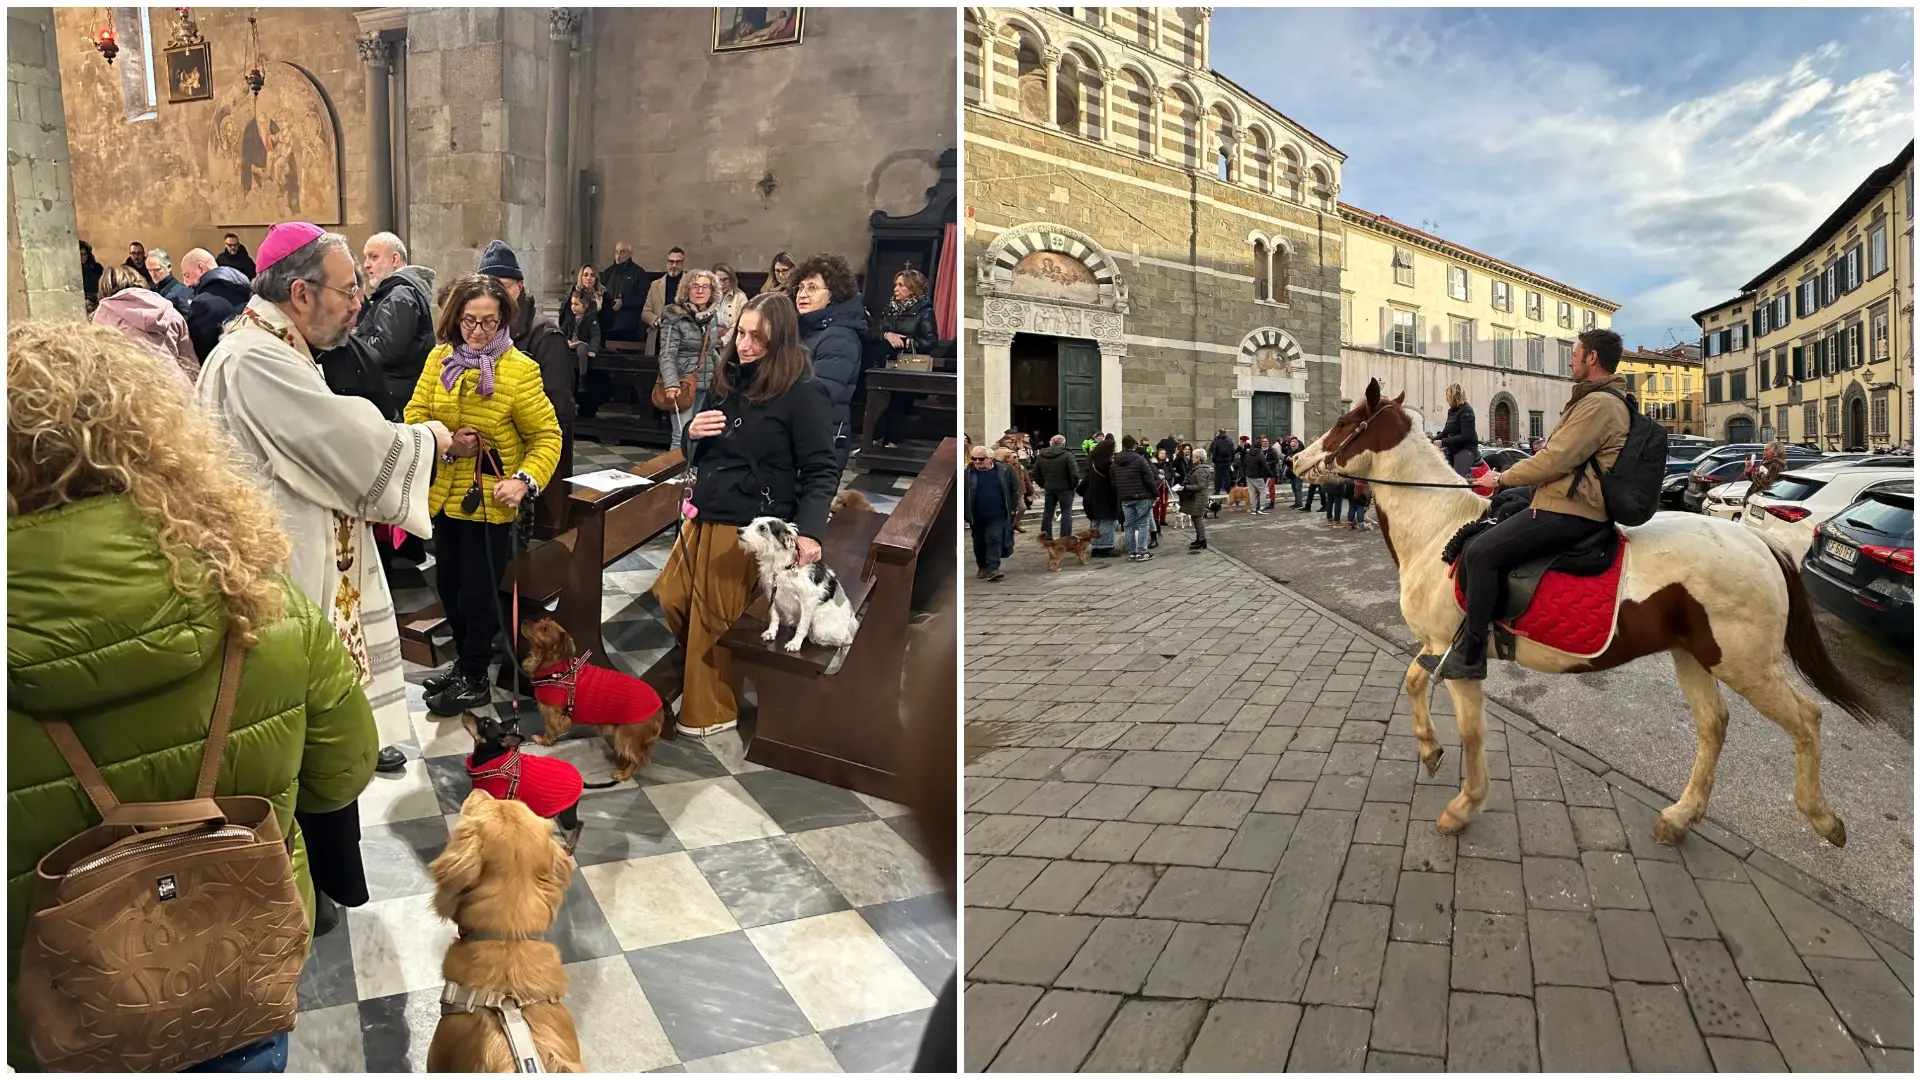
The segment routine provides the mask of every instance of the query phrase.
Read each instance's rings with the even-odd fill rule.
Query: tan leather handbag
[[[312,928],[298,890],[288,843],[269,800],[258,796],[214,797],[243,665],[242,640],[228,634],[217,700],[192,800],[121,804],[64,718],[39,718],[103,820],[42,858],[37,870],[16,991],[35,1057],[49,1071],[171,1072],[203,1062],[294,1028],[298,982]]]

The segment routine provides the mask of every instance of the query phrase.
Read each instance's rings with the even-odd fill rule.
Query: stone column
[[[987,441],[987,432],[1003,432],[1011,425],[1011,366],[1010,347],[1014,336],[1012,332],[980,330],[975,333],[980,353],[983,379],[983,417],[982,440]]]
[[[8,121],[7,126],[7,291],[10,318],[84,320],[87,316],[80,264],[65,115],[51,8],[11,8],[6,12]],[[96,235],[96,258],[108,267],[120,261],[110,241]]]
[[[995,72],[999,39],[999,25],[989,21],[981,21],[978,25],[982,40],[981,72],[981,106],[992,111],[998,111],[995,95]]]
[[[581,15],[570,8],[554,8],[549,11],[550,38],[548,72],[545,155],[546,167],[543,242],[547,300],[554,307],[570,285],[566,258],[571,182],[568,172],[568,137],[570,129],[571,50]]]
[[[1056,47],[1046,45],[1042,50],[1042,57],[1047,76],[1047,119],[1050,127],[1058,127],[1058,104],[1060,69],[1062,51]]]
[[[394,231],[411,247],[410,176],[407,131],[407,40],[403,35],[393,41],[391,63],[393,75],[389,83],[392,95],[391,112],[395,119],[392,146],[392,167],[395,180],[394,189],[396,193]]]
[[[368,179],[369,219],[373,232],[394,231],[394,216],[390,87],[390,69],[391,45],[380,33],[361,36],[358,41],[360,56],[366,67],[366,90],[368,106]]]
[[[1100,122],[1095,137],[1103,142],[1112,142],[1112,135],[1114,120],[1113,105],[1114,101],[1113,88],[1118,75],[1117,69],[1103,67],[1098,74],[1101,80],[1100,109]]]
[[[1161,131],[1166,100],[1163,88],[1150,86],[1147,90],[1148,103],[1147,110],[1147,119],[1150,150],[1149,157],[1154,160],[1162,160],[1165,154]]]
[[[1122,404],[1123,400],[1123,377],[1122,360],[1127,354],[1127,347],[1123,342],[1103,340],[1097,342],[1101,357],[1101,431],[1118,432],[1123,430]]]

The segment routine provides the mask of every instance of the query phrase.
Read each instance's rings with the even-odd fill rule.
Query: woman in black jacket
[[[903,352],[926,353],[939,338],[931,302],[927,297],[927,278],[917,270],[907,269],[896,274],[893,281],[891,304],[879,320],[879,335],[874,342],[878,365],[886,365]],[[889,448],[896,447],[903,436],[913,403],[918,395],[892,392],[873,438]]]
[[[1461,386],[1455,382],[1446,389],[1446,399],[1449,406],[1446,421],[1438,442],[1450,466],[1463,478],[1471,478],[1472,469],[1478,458],[1478,442],[1474,413]]]
[[[572,289],[567,303],[563,305],[559,321],[560,329],[576,353],[576,399],[580,399],[580,415],[591,416],[585,400],[588,375],[593,370],[603,343],[598,314],[599,298],[594,288],[582,285]],[[582,270],[583,275],[593,268],[589,267]]]
[[[791,521],[799,535],[796,562],[803,566],[818,560],[839,473],[834,464],[828,388],[812,371],[800,340],[793,305],[783,294],[764,294],[746,304],[707,391],[707,409],[694,415],[683,433],[695,479],[688,512],[668,563],[652,590],[686,656],[680,731],[695,738],[720,733],[737,725],[737,703],[730,683],[730,654],[718,642],[750,602],[757,580],[756,559],[737,541],[740,528],[765,515]]]
[[[852,449],[850,405],[860,377],[867,330],[866,314],[855,277],[845,259],[835,254],[819,254],[808,259],[792,272],[792,300],[799,314],[799,333],[812,361],[814,374],[828,389],[831,407],[829,419],[837,466],[843,471]]]
[[[1108,435],[1089,453],[1089,469],[1081,484],[1084,515],[1098,528],[1098,535],[1089,551],[1090,556],[1102,558],[1115,557],[1116,529],[1121,517],[1120,504],[1114,481],[1113,460],[1117,451],[1113,435]]]

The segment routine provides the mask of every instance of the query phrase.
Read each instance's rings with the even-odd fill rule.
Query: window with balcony
[[[1394,279],[1396,284],[1407,286],[1414,286],[1414,254],[1410,249],[1396,248],[1394,253],[1393,262]]]
[[[1474,358],[1475,325],[1473,320],[1461,319],[1450,319],[1450,329],[1449,356],[1455,362],[1472,363]]]

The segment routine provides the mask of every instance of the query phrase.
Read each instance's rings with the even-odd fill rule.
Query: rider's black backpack
[[[1658,509],[1668,456],[1668,431],[1640,412],[1629,398],[1612,387],[1603,387],[1598,391],[1613,395],[1625,405],[1629,416],[1629,433],[1612,469],[1603,473],[1595,456],[1589,459],[1570,486],[1569,496],[1576,490],[1587,469],[1591,469],[1600,482],[1606,511],[1610,519],[1620,525],[1637,526],[1649,520]]]

